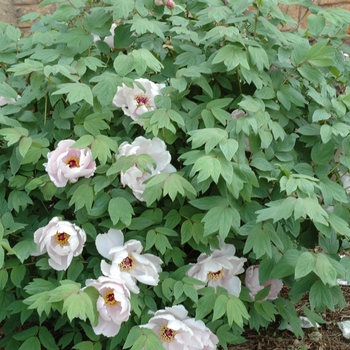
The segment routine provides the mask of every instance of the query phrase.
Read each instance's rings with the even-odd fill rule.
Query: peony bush
[[[39,6],[57,3],[56,12],[43,16],[33,13],[22,16],[22,21],[34,21],[28,34],[8,24],[0,23],[0,317],[1,332],[0,348],[11,350],[69,349],[100,350],[126,349],[213,350],[244,342],[244,329],[260,330],[272,323],[279,329],[291,329],[298,338],[303,336],[300,316],[307,317],[313,325],[324,323],[322,310],[344,307],[345,302],[338,280],[350,280],[350,259],[346,253],[349,248],[350,106],[348,26],[350,13],[339,9],[324,9],[307,0],[166,0],[70,1],[44,0]],[[311,11],[305,29],[278,8],[278,3],[302,5]],[[294,306],[307,293],[310,304],[297,311]]]

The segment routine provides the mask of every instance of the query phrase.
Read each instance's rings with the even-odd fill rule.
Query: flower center
[[[211,280],[217,280],[221,279],[224,273],[224,268],[221,269],[221,270],[214,272],[209,272],[207,275],[207,277]]]
[[[71,157],[69,158],[64,162],[71,168],[75,168],[80,167],[79,160],[79,159],[75,157]]]
[[[164,342],[168,343],[174,340],[175,336],[178,332],[169,328],[165,325],[162,325],[159,331],[159,337],[162,342]]]
[[[130,271],[134,269],[136,265],[136,263],[132,256],[129,253],[128,257],[125,258],[118,266],[119,266],[121,271]]]
[[[135,94],[134,98],[138,105],[138,107],[143,106],[147,106],[145,107],[149,108],[149,100],[148,96],[143,93],[140,93],[136,95]]]
[[[62,246],[69,245],[68,241],[70,236],[70,235],[64,232],[60,233],[58,231],[55,235],[55,239],[58,244],[62,247]]]
[[[118,303],[118,301],[116,301],[114,295],[114,291],[110,289],[105,292],[104,299],[105,303],[110,306],[116,306]]]

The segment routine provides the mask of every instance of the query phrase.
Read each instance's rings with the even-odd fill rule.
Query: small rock
[[[338,322],[337,324],[339,328],[340,328],[343,333],[343,335],[346,339],[350,339],[350,321],[349,320],[342,322]]]
[[[322,334],[320,332],[316,331],[315,331],[311,333],[310,332],[309,338],[314,341],[318,343],[319,342],[322,340]]]

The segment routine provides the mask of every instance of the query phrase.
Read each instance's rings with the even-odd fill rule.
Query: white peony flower
[[[46,226],[35,231],[34,236],[34,241],[38,247],[38,252],[31,253],[32,256],[36,256],[41,255],[47,252],[49,256],[48,264],[55,270],[66,270],[71,263],[73,257],[80,255],[82,252],[84,244],[86,240],[86,235],[85,231],[74,224],[67,221],[61,221],[58,217],[54,217]]]
[[[142,196],[146,186],[145,187],[144,181],[157,174],[162,173],[171,173],[177,171],[170,163],[171,159],[171,155],[166,149],[166,144],[160,139],[156,137],[151,140],[143,137],[139,135],[130,145],[127,141],[122,143],[119,148],[119,154],[115,156],[117,160],[122,156],[146,154],[150,155],[156,163],[156,168],[149,164],[150,173],[141,171],[136,165],[133,166],[126,171],[121,173],[121,182],[123,185],[131,188],[135,197],[142,201],[146,200]]]
[[[122,323],[128,320],[130,315],[130,292],[122,280],[115,279],[103,276],[101,276],[96,280],[87,280],[85,285],[91,286],[97,289],[100,295],[97,301],[97,310],[99,314],[98,322],[97,326],[93,326],[93,329],[96,335],[102,334],[108,337],[114,337],[119,331]]]
[[[105,234],[99,234],[96,238],[96,246],[99,253],[104,257],[112,261],[112,265],[108,264],[104,261],[101,262],[101,269],[104,275],[112,277],[117,276],[124,280],[128,288],[134,293],[138,293],[139,289],[136,285],[136,281],[149,285],[157,285],[159,281],[159,274],[162,270],[160,265],[163,263],[161,259],[152,254],[141,254],[143,247],[139,241],[135,240],[129,240],[124,245],[124,238],[123,233],[119,230],[111,229]]]
[[[154,110],[156,109],[154,97],[160,94],[160,90],[166,85],[162,84],[157,84],[147,79],[142,78],[134,80],[139,83],[144,87],[145,91],[140,88],[134,83],[134,88],[130,88],[123,84],[122,87],[118,87],[117,92],[113,100],[113,104],[118,107],[122,108],[125,115],[130,116],[134,120],[138,120],[143,113]]]
[[[117,24],[113,23],[112,24],[110,30],[111,35],[106,37],[105,37],[103,41],[108,44],[108,46],[112,49],[114,49],[114,41],[115,29],[117,26]],[[95,34],[93,34],[94,39],[94,43],[98,42],[97,41],[101,40],[101,37]]]
[[[142,325],[139,327],[149,328],[157,335],[167,350],[215,350],[218,343],[218,337],[200,320],[196,320],[187,316],[188,312],[182,305],[178,305],[171,307],[166,307],[165,310],[158,310],[146,325]]]
[[[219,245],[220,249],[212,249],[212,253],[210,256],[203,253],[198,257],[196,264],[192,264],[193,266],[187,271],[187,275],[206,283],[207,285],[215,288],[219,286],[225,288],[229,293],[238,297],[241,290],[241,282],[237,275],[244,272],[243,264],[248,260],[244,258],[239,258],[234,255],[236,250],[233,244],[225,244],[219,237]]]
[[[254,265],[249,267],[246,271],[245,282],[246,287],[250,290],[250,295],[252,298],[254,300],[257,293],[269,285],[271,286],[268,296],[263,300],[272,300],[276,299],[283,286],[283,282],[279,279],[268,280],[263,286],[260,285],[259,280],[259,265]]]
[[[92,154],[90,149],[86,147],[82,148],[69,148],[76,142],[73,140],[64,140],[59,142],[57,148],[53,151],[48,153],[48,162],[44,164],[45,168],[54,184],[58,187],[64,187],[68,181],[75,183],[79,177],[83,177],[87,178],[92,177],[96,168],[96,164],[92,157]]]

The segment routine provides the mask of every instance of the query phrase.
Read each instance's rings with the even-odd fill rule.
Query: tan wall
[[[52,4],[39,9],[40,0],[0,0],[0,21],[12,24],[13,25],[25,30],[29,28],[33,24],[28,22],[19,22],[20,17],[28,13],[33,12],[37,12],[42,14],[46,14],[54,11],[56,4]]]
[[[41,0],[0,0],[0,21],[12,24],[22,29],[28,29],[31,25],[31,23],[20,23],[19,18],[25,14],[32,12],[38,12],[44,14],[54,11],[56,4],[54,4],[40,8],[38,6]],[[308,12],[306,8],[295,5],[287,6],[289,5],[280,5],[281,10],[286,13],[298,21],[301,20],[301,26],[305,28]],[[313,3],[327,8],[334,7],[343,8],[350,11],[350,0],[314,0]]]
[[[295,5],[280,5],[281,10],[285,13],[292,17],[296,21],[301,23],[301,27],[305,28],[308,14],[310,13],[307,8]],[[313,0],[313,4],[321,6],[327,8],[337,7],[338,8],[342,8],[350,11],[350,0]],[[348,33],[350,33],[350,30],[348,30]]]

